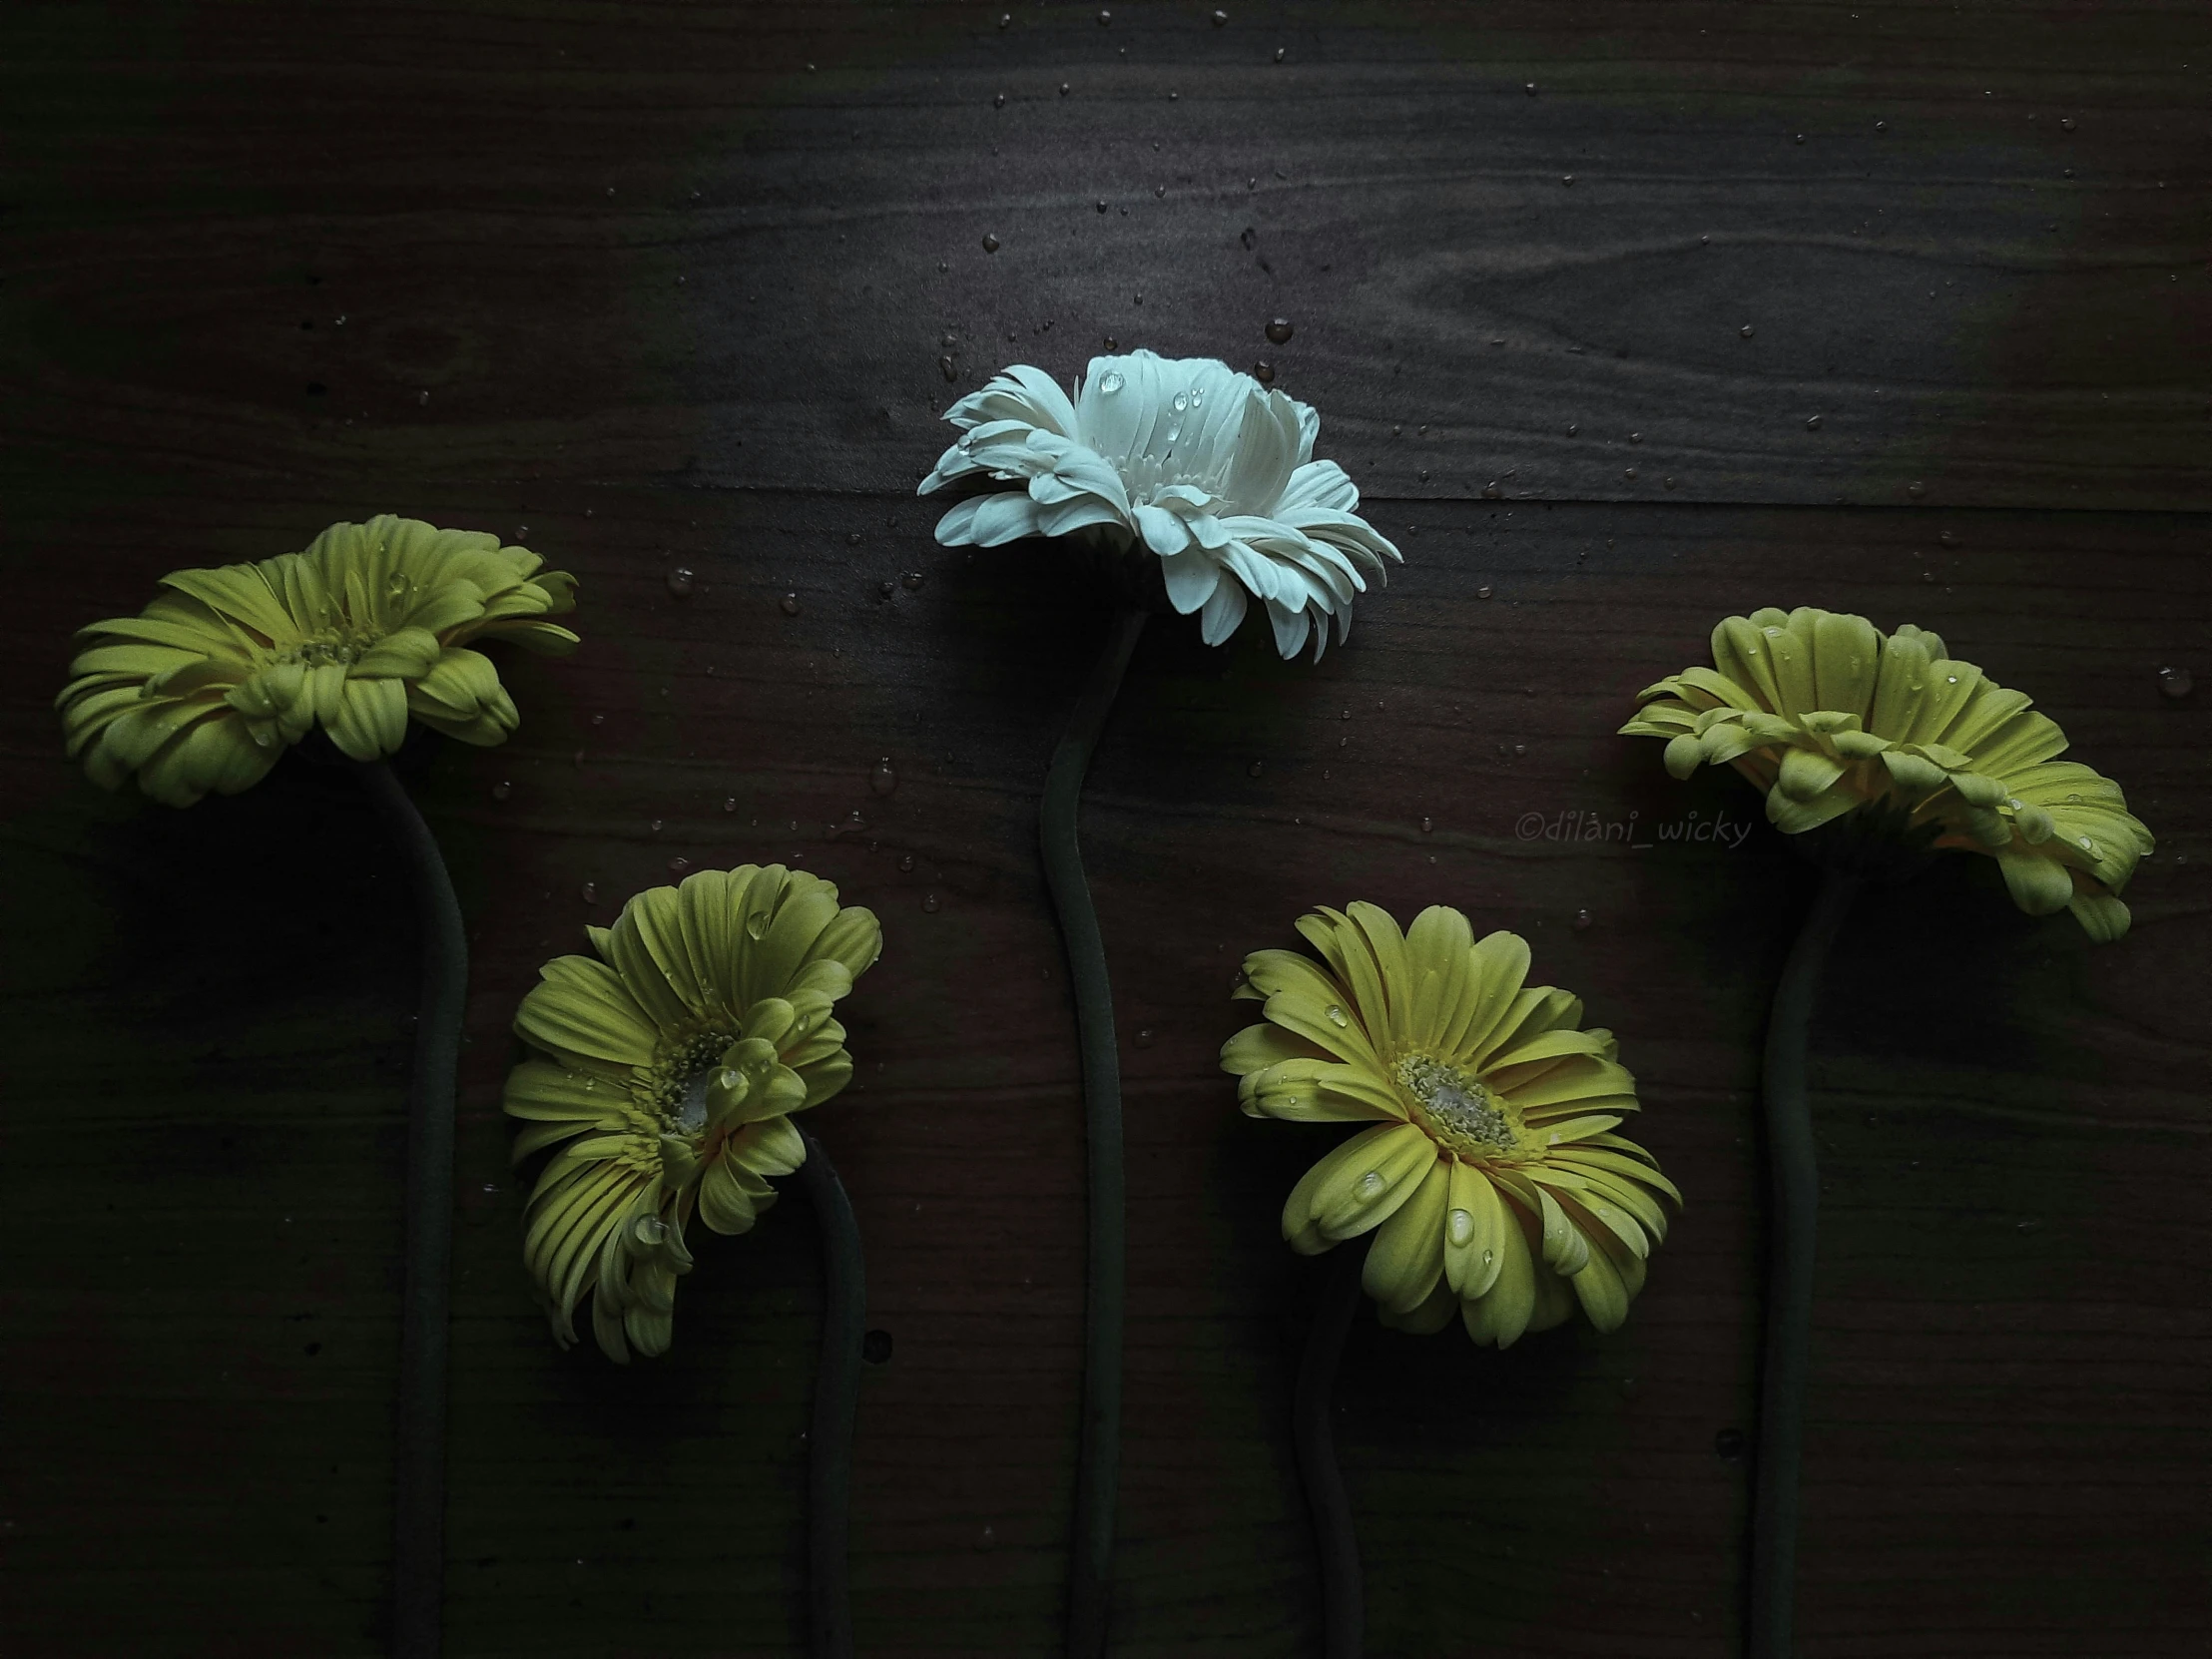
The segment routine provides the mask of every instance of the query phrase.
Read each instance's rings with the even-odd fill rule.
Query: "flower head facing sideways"
[[[1715,667],[1691,667],[1644,690],[1642,711],[1621,732],[1666,739],[1665,763],[1672,776],[1685,779],[1701,765],[1731,765],[1765,793],[1768,819],[1787,833],[1801,833],[1856,814],[1880,834],[1919,847],[1961,849],[1994,856],[2018,908],[2038,916],[2069,908],[2094,941],[2124,936],[2130,916],[2118,893],[2155,841],[2114,783],[2085,766],[2056,759],[2068,748],[2064,733],[2020,692],[2000,688],[1973,665],[1949,657],[1941,636],[1907,624],[1887,637],[1863,617],[1803,607],[1788,613],[1772,607],[1722,621],[1711,636]]]
[[[1169,601],[1180,614],[1198,614],[1207,644],[1226,643],[1257,599],[1267,613],[1280,654],[1291,658],[1310,642],[1318,660],[1333,622],[1340,642],[1348,634],[1355,597],[1401,554],[1357,512],[1359,492],[1337,462],[1314,459],[1317,411],[1212,358],[1169,359],[1141,350],[1093,359],[1069,396],[1040,368],[1012,365],[944,413],[962,433],[919,486],[919,494],[971,478],[1015,486],[961,500],[944,515],[935,531],[940,544],[994,546],[1031,536],[1087,535],[1158,557]]]
[[[172,806],[190,806],[211,791],[235,795],[260,781],[287,749],[319,725],[342,754],[366,762],[399,749],[410,717],[446,735],[481,746],[498,744],[520,720],[493,664],[470,643],[502,637],[545,654],[567,653],[579,637],[546,618],[574,609],[574,578],[544,569],[539,555],[485,533],[451,530],[388,515],[365,522],[333,524],[306,549],[254,563],[173,572],[141,615],[89,625],[69,683],[57,700],[71,757],[82,759],[93,782],[113,790],[134,773],[146,795]]]
[[[1309,1256],[1374,1231],[1363,1278],[1383,1323],[1418,1333],[1439,1330],[1456,1314],[1474,1342],[1501,1347],[1566,1321],[1578,1304],[1600,1332],[1618,1328],[1644,1283],[1646,1257],[1667,1230],[1659,1195],[1681,1196],[1641,1147],[1612,1132],[1638,1103],[1609,1031],[1579,1029],[1583,1004],[1565,991],[1525,984],[1531,954],[1521,937],[1501,930],[1477,941],[1461,911],[1430,906],[1404,931],[1379,906],[1355,901],[1344,912],[1322,907],[1297,923],[1321,959],[1282,949],[1249,955],[1237,996],[1264,1001],[1265,1022],[1242,1030],[1221,1051],[1248,1116],[1365,1125],[1326,1156],[1295,1186],[1282,1214],[1285,1239]]]

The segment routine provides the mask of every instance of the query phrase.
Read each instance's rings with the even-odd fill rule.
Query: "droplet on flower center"
[[[1463,1209],[1452,1209],[1447,1216],[1447,1239],[1454,1248],[1462,1248],[1468,1244],[1473,1235],[1474,1225],[1471,1213]]]
[[[1472,1074],[1426,1055],[1411,1055],[1400,1061],[1395,1069],[1396,1080],[1414,1100],[1413,1120],[1446,1148],[1476,1159],[1520,1151],[1522,1137],[1503,1103]]]

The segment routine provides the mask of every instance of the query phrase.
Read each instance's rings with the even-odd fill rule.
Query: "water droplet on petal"
[[[1357,1185],[1358,1195],[1364,1199],[1373,1199],[1382,1195],[1385,1186],[1384,1177],[1378,1171],[1369,1171],[1361,1177]]]
[[[1495,1258],[1493,1250],[1486,1248],[1481,1255],[1481,1264],[1486,1267],[1492,1264]]]
[[[1123,374],[1116,370],[1109,370],[1099,379],[1099,388],[1102,395],[1111,395],[1119,392],[1126,382]]]
[[[1454,1247],[1463,1247],[1470,1242],[1474,1231],[1474,1220],[1469,1211],[1455,1208],[1448,1212],[1446,1229],[1448,1242]]]
[[[1347,1028],[1350,1020],[1342,1006],[1334,1003],[1329,1005],[1325,1011],[1327,1017],[1332,1024],[1340,1028]]]
[[[787,592],[779,602],[779,607],[786,616],[796,616],[800,614],[802,607],[799,595],[795,592]]]
[[[1270,342],[1278,344],[1287,343],[1295,333],[1294,323],[1288,318],[1277,316],[1266,323],[1264,332]]]
[[[748,913],[745,925],[748,937],[757,941],[764,937],[768,924],[768,918],[765,911],[755,910]]]
[[[695,591],[695,573],[688,567],[679,566],[670,570],[666,579],[666,584],[671,594],[677,597],[688,597]]]

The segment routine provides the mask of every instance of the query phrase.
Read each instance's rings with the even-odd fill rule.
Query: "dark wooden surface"
[[[1312,1270],[1279,1244],[1276,1209],[1327,1133],[1243,1120],[1215,1063],[1234,964],[1316,902],[1450,903],[1532,939],[1537,977],[1580,991],[1643,1084],[1645,1140],[1689,1198],[1625,1330],[1538,1337],[1502,1356],[1356,1327],[1338,1430],[1366,1550],[1376,1659],[1734,1652],[1747,1464],[1715,1449],[1750,1424],[1759,1249],[1754,1063],[1767,994],[1809,877],[1730,779],[1666,780],[1654,744],[1612,736],[1641,685],[1697,659],[1719,615],[1806,602],[1923,624],[2051,713],[2159,834],[2120,946],[2016,913],[1987,861],[1955,857],[1851,919],[1813,1033],[1826,1193],[1800,1607],[1806,1659],[2157,1658],[2205,1652],[2207,1017],[2206,696],[2161,697],[2160,666],[2211,674],[2212,276],[2206,263],[2212,26],[2200,6],[1230,6],[1015,9],[515,5],[13,7],[0,27],[0,393],[8,598],[0,703],[0,1642],[12,1655],[373,1655],[386,1585],[401,1123],[415,941],[394,923],[399,875],[344,773],[290,762],[249,796],[177,813],[94,791],[62,760],[51,710],[76,625],[140,606],[163,571],[292,549],[329,521],[386,509],[517,535],[584,580],[576,658],[501,660],[525,724],[500,751],[424,745],[405,765],[450,856],[475,936],[457,1245],[448,1645],[455,1656],[794,1655],[817,1268],[802,1200],[701,1253],[667,1359],[626,1369],[552,1349],[527,1291],[497,1089],[534,967],[672,864],[798,857],[882,914],[886,953],[846,1005],[857,1083],[814,1119],[849,1184],[870,1251],[870,1321],[895,1343],[863,1391],[852,1577],[864,1655],[1053,1652],[1075,1448],[1083,1219],[1073,1020],[1031,844],[1044,760],[1104,617],[1047,548],[940,551],[911,481],[941,447],[940,405],[1008,359],[1072,373],[1102,340],[1276,362],[1408,560],[1319,668],[1153,624],[1096,761],[1084,829],[1127,1040],[1133,1288],[1116,1652],[1310,1655],[1319,1621],[1286,1419]],[[1738,849],[1524,840],[1520,824],[1570,814],[1754,826]]]

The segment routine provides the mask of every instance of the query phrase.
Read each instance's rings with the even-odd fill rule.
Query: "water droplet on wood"
[[[995,254],[1000,246],[999,239],[993,234],[986,234],[981,240],[981,246],[986,253]]]
[[[890,757],[882,757],[870,774],[869,783],[871,791],[879,796],[890,796],[897,788],[897,777]]]
[[[2186,668],[2169,666],[2160,668],[2157,677],[2159,690],[2166,697],[2177,700],[2188,697],[2193,692],[2193,674]]]
[[[801,613],[802,607],[799,595],[795,592],[787,592],[779,602],[779,607],[786,616],[796,616]]]
[[[938,897],[933,892],[925,894],[921,907],[925,913],[936,913],[940,907]]]
[[[513,791],[511,782],[503,780],[491,786],[489,793],[494,802],[504,802],[511,798]]]
[[[1270,342],[1278,344],[1286,343],[1294,336],[1295,326],[1290,319],[1278,316],[1266,322],[1264,332]]]
[[[679,566],[670,570],[666,578],[666,584],[671,594],[677,597],[688,597],[695,591],[695,573],[688,567]]]

